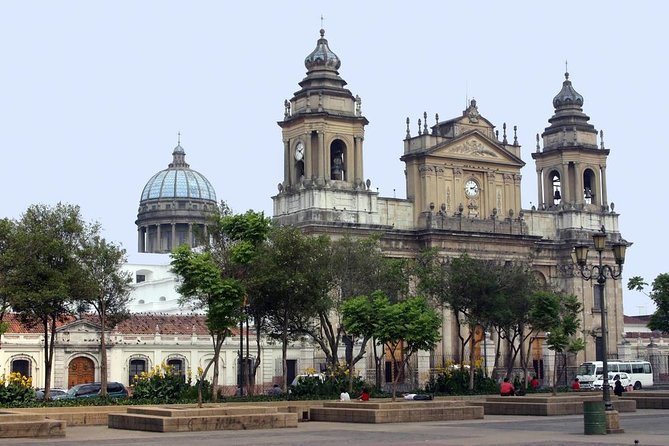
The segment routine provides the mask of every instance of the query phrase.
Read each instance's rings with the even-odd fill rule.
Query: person
[[[401,395],[403,396],[403,398],[407,400],[432,400],[433,396],[429,394],[421,394],[409,393],[405,393]]]
[[[623,392],[625,392],[625,388],[622,385],[620,381],[619,375],[615,375],[614,380],[615,383],[614,388],[614,394],[618,396],[618,397],[622,396]]]
[[[370,396],[368,391],[367,389],[363,387],[362,390],[359,400],[362,401],[369,401]]]
[[[350,401],[350,396],[348,392],[343,388],[341,388],[340,391],[340,401]]]
[[[571,387],[572,390],[575,391],[580,391],[580,383],[578,378],[576,376],[573,381]]]
[[[269,394],[273,396],[277,396],[281,394],[282,392],[282,391],[279,385],[275,383],[271,389],[270,388]]]
[[[503,396],[511,396],[515,395],[515,389],[513,385],[510,381],[508,377],[505,377],[501,385],[500,386],[500,395]]]
[[[540,383],[536,375],[533,375],[530,381],[530,387],[532,390],[536,390],[540,385]]]

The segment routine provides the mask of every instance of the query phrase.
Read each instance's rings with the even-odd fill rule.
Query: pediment
[[[99,333],[100,329],[100,325],[91,321],[87,320],[79,319],[61,326],[57,330],[57,332],[83,333]]]
[[[426,154],[428,157],[446,158],[450,160],[476,161],[484,163],[491,163],[523,167],[524,162],[495,141],[491,140],[480,133],[476,130],[473,130],[449,141],[445,141],[431,148]]]

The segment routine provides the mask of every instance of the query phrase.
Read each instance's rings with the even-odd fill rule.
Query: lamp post
[[[604,290],[607,277],[615,280],[621,277],[625,256],[626,244],[622,243],[617,243],[612,245],[612,249],[614,256],[616,266],[611,266],[603,263],[602,255],[606,247],[607,236],[603,225],[601,231],[593,234],[594,247],[598,254],[598,263],[590,266],[587,265],[588,246],[584,245],[576,246],[572,254],[582,276],[586,280],[593,280],[597,282],[596,286],[599,290],[599,295],[601,299],[601,320],[603,361],[603,400],[606,410],[610,412],[613,408],[610,397],[610,391],[608,381],[608,355],[607,338],[608,334],[607,323],[607,308]]]

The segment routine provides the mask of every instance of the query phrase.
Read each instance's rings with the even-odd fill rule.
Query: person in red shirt
[[[538,388],[540,384],[540,383],[536,376],[533,376],[531,380],[530,381],[530,388],[534,390]]]
[[[368,390],[365,388],[363,388],[359,399],[361,401],[369,401],[370,396]]]
[[[580,383],[578,378],[574,378],[573,382],[572,383],[571,387],[573,391],[579,391],[580,389]]]
[[[510,381],[508,377],[505,377],[501,385],[500,386],[500,395],[503,396],[511,396],[515,395],[515,390],[513,385]]]

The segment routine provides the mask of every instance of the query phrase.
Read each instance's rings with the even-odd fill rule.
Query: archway
[[[68,366],[68,388],[78,384],[91,383],[95,381],[95,367],[93,361],[86,357],[81,356],[73,359]]]

